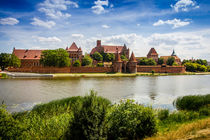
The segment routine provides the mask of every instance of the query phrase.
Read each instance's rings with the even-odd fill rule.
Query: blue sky
[[[145,56],[151,47],[154,47],[160,55],[170,55],[174,48],[177,54],[183,59],[192,58],[192,57],[206,59],[210,60],[210,0],[87,0],[4,0],[0,0],[0,52],[12,52],[13,47],[17,48],[40,49],[47,49],[64,48],[71,45],[73,41],[82,48],[84,52],[90,52],[91,48],[93,48],[97,39],[101,39],[103,44],[111,44],[122,45],[125,43],[133,52],[134,50],[136,56]]]

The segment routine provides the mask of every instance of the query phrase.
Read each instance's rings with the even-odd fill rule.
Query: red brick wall
[[[183,66],[168,66],[164,67],[158,66],[137,66],[137,72],[149,72],[153,71],[159,73],[184,73],[185,71],[185,67]]]
[[[71,67],[70,69],[70,73],[100,73],[113,72],[113,68],[111,67]]]

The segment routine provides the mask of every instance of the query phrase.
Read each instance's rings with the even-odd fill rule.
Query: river
[[[139,103],[147,105],[151,105],[157,108],[167,108],[173,110],[174,108],[172,104],[173,100],[180,96],[195,94],[210,94],[210,75],[182,75],[178,76],[149,76],[127,77],[100,78],[34,78],[20,78],[4,79],[0,79],[0,102],[4,101],[5,104],[7,104],[8,108],[11,112],[15,111],[19,111],[31,109],[35,104],[48,102],[54,100],[72,96],[85,95],[92,89],[98,92],[98,95],[105,97],[111,100],[113,103],[118,102],[123,99],[133,99]]]

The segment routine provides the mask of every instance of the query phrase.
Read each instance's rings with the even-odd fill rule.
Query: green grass
[[[0,73],[0,80],[2,78],[3,79],[8,78],[8,75],[5,73]]]

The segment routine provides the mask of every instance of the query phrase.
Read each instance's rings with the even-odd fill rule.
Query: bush
[[[169,57],[166,63],[168,65],[172,66],[174,64],[175,60],[175,58],[173,57]]]
[[[158,119],[162,121],[163,120],[167,119],[169,116],[169,110],[167,109],[163,109],[159,111],[158,112]]]
[[[87,55],[86,54],[82,60],[82,66],[87,66],[92,65],[92,61],[93,61],[91,57]]]
[[[199,109],[199,112],[200,116],[210,116],[210,107],[203,107]]]
[[[80,67],[81,65],[80,61],[78,60],[76,60],[73,64],[74,67]]]
[[[99,52],[95,52],[92,56],[94,60],[99,61],[103,61],[103,57]]]
[[[187,71],[194,72],[198,71],[197,70],[197,65],[194,63],[192,63],[188,62],[183,65],[185,66]]]
[[[1,105],[0,108],[0,139],[20,139],[18,138],[22,137],[23,132],[27,129],[24,126],[20,125],[20,123],[14,119],[10,113],[8,113],[4,106]]]
[[[105,65],[102,63],[97,63],[98,68],[99,67],[103,67]]]
[[[210,72],[210,66],[207,66],[207,72]]]
[[[138,65],[156,65],[156,63],[154,59],[150,58],[141,58],[140,60],[139,58]]]
[[[204,65],[197,64],[197,71],[204,72],[208,71],[207,70],[207,67]]]
[[[168,120],[168,121],[172,122],[181,123],[187,121],[191,121],[191,120],[199,118],[199,113],[198,112],[190,111],[181,111],[177,112],[174,112],[169,115]]]
[[[158,58],[158,65],[162,65],[164,63],[164,59],[162,58]]]
[[[141,105],[134,103],[134,101],[128,100],[126,102],[122,102],[113,106],[107,117],[108,125],[108,139],[141,139],[147,136],[150,136],[157,132],[156,126],[156,122],[154,114],[152,108],[148,107],[145,107]]]
[[[210,104],[210,94],[206,95],[191,95],[182,97],[178,97],[173,103],[174,107],[175,105],[177,109],[180,110],[198,111],[201,108],[209,104]]]
[[[71,123],[70,124],[69,130],[67,132],[65,136],[66,138],[78,140],[87,139],[102,139],[104,138],[106,133],[105,124],[105,117],[107,113],[107,110],[109,106],[111,103],[110,101],[104,98],[96,96],[96,92],[92,91],[91,90],[91,94],[89,96],[85,96],[83,100],[83,102],[81,106],[78,106],[74,113],[74,117]]]
[[[122,61],[128,61],[128,59],[125,55],[121,55],[120,57]]]

